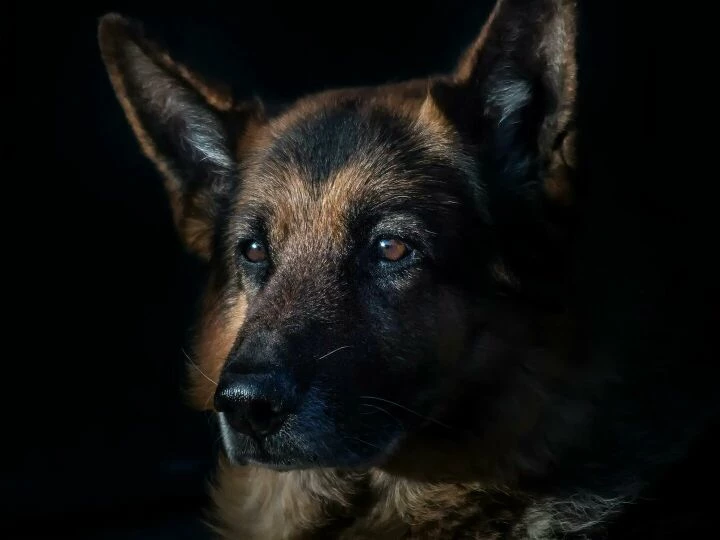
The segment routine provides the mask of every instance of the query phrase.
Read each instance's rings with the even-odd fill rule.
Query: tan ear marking
[[[467,82],[471,77],[476,64],[479,53],[483,48],[495,20],[502,7],[503,0],[498,0],[495,5],[482,28],[480,33],[471,45],[462,55],[453,75],[453,78],[456,83],[463,82]]]
[[[442,131],[447,131],[452,126],[448,119],[439,107],[429,91],[428,94],[422,104],[418,115],[418,119],[421,124],[433,131],[439,130]]]

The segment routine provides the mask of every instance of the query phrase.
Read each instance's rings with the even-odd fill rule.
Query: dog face
[[[552,245],[545,224],[546,207],[566,204],[569,189],[560,165],[568,162],[567,138],[574,83],[572,12],[564,2],[536,1],[521,9],[508,2],[499,5],[452,75],[394,85],[331,91],[306,97],[271,115],[257,102],[235,102],[231,96],[178,64],[143,35],[138,25],[114,15],[102,18],[99,42],[113,85],[142,149],[163,174],[179,232],[189,249],[207,261],[210,275],[191,359],[196,404],[217,411],[227,456],[233,461],[280,469],[412,465],[408,456],[450,456],[472,448],[478,470],[498,469],[501,457],[513,451],[538,425],[542,407],[525,374],[532,369],[540,378],[563,372],[556,358],[537,353],[539,320],[545,341],[555,334],[530,299],[537,283],[546,284]]]
[[[423,415],[433,415],[441,361],[454,362],[462,346],[467,318],[460,277],[462,240],[473,225],[473,210],[464,205],[469,177],[462,160],[448,151],[448,142],[429,135],[423,126],[386,108],[342,95],[306,115],[290,120],[282,117],[270,124],[268,141],[247,159],[240,184],[231,201],[223,237],[224,294],[236,299],[241,294],[248,305],[244,321],[226,361],[215,399],[231,454],[265,464],[291,467],[317,465],[362,465],[377,461],[402,436],[403,424],[384,408],[383,399],[401,403]],[[256,392],[279,412],[236,412],[232,394],[240,391]]]

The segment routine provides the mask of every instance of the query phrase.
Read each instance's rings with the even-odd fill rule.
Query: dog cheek
[[[216,294],[210,293],[205,297],[202,321],[196,336],[194,350],[188,366],[188,377],[190,381],[189,398],[191,406],[199,410],[214,410],[213,400],[217,383],[226,360],[234,344],[240,329],[245,319],[247,308],[247,301],[245,295],[240,295],[233,299],[230,303],[222,302]]]

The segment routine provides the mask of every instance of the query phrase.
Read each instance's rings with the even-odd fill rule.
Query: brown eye
[[[264,262],[267,258],[267,253],[266,249],[263,244],[257,241],[250,241],[245,245],[244,249],[243,254],[248,261],[255,263],[259,263]]]
[[[378,244],[380,257],[388,261],[394,262],[399,260],[406,256],[409,251],[409,249],[405,243],[397,239],[388,238],[379,240]]]

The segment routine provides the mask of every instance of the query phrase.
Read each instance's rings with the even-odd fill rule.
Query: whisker
[[[352,439],[365,444],[369,446],[378,450],[383,450],[379,446],[375,445],[357,437],[345,437],[348,439]]]
[[[182,351],[182,352],[193,367],[206,379],[214,385],[216,386],[219,384],[215,381],[202,371],[202,370],[190,357],[184,349],[184,348],[180,350]]]
[[[342,350],[353,347],[352,345],[345,345],[333,350],[318,358],[317,359],[318,361],[326,358]]]
[[[441,426],[447,429],[452,430],[457,429],[431,417],[428,417],[421,414],[407,407],[393,401],[378,397],[372,396],[360,396],[361,399],[371,399],[376,400],[390,404],[398,407],[404,410],[421,418]]]
[[[375,405],[362,403],[359,405],[361,406],[373,408],[382,412],[389,416],[390,416],[404,431],[405,427],[402,421],[390,413],[390,412],[383,408]]]
[[[214,399],[214,394],[209,394],[209,395],[204,404],[204,409],[207,409],[209,404],[212,399]]]

